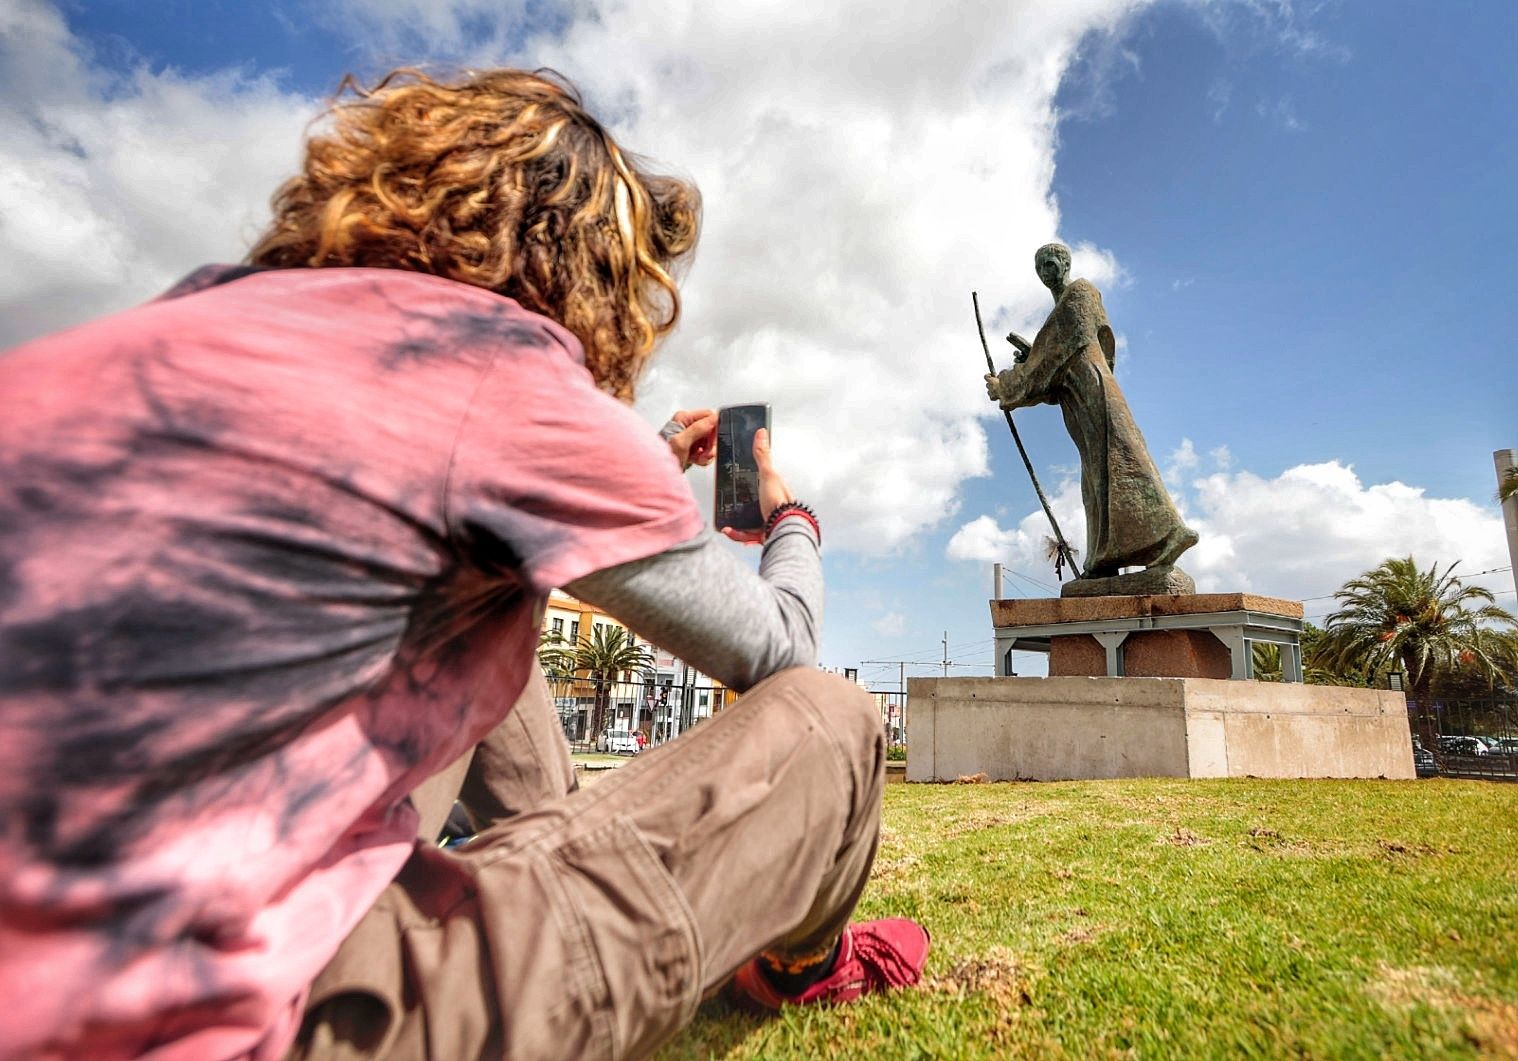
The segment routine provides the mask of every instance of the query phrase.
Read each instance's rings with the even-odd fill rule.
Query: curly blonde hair
[[[399,69],[368,90],[345,78],[331,112],[331,128],[308,139],[302,172],[281,187],[273,199],[274,221],[249,254],[251,264],[284,267],[365,266],[416,270],[491,289],[557,321],[581,339],[589,369],[601,388],[628,402],[654,347],[679,319],[680,299],[672,268],[695,248],[700,219],[700,195],[690,182],[650,173],[624,151],[584,108],[574,87],[553,73],[497,69],[442,82],[414,69]]]

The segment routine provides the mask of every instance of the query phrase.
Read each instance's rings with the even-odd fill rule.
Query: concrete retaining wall
[[[1212,679],[1054,677],[1050,678],[913,678],[909,685],[907,780],[912,781],[950,780],[982,772],[992,780],[1148,777],[1414,777],[1411,744],[1402,694],[1388,691]]]

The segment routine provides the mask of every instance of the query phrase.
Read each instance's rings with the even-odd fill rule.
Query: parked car
[[[1497,739],[1498,750],[1501,754],[1513,756],[1518,756],[1518,737],[1506,737]]]
[[[1439,740],[1439,747],[1444,754],[1451,755],[1483,756],[1489,753],[1487,747],[1480,739],[1471,736],[1455,735],[1440,735]]]
[[[624,729],[606,729],[598,740],[597,747],[599,751],[614,754],[636,755],[639,750],[636,735],[631,731]]]
[[[1415,737],[1412,742],[1413,757],[1416,777],[1428,777],[1437,775],[1437,764],[1433,755],[1429,750],[1422,746],[1421,742]]]

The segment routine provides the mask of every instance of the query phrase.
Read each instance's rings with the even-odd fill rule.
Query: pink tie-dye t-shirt
[[[526,681],[546,591],[589,572],[663,551],[701,531],[699,513],[668,449],[632,411],[595,388],[574,338],[559,326],[485,290],[411,272],[365,269],[260,271],[206,269],[161,300],[0,354],[0,1057],[278,1057],[290,1044],[306,986],[409,856],[417,823],[406,793],[500,722]]]

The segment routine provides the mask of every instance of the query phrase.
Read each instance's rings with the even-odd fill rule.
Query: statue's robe
[[[1068,285],[1038,333],[1025,363],[998,374],[1002,408],[1011,409],[1043,403],[1060,405],[1066,426],[1081,458],[1081,490],[1087,525],[1086,551],[1082,560],[1087,578],[1116,575],[1119,568],[1172,563],[1197,537],[1181,520],[1114,377],[1115,339],[1098,290],[1084,278]]]

